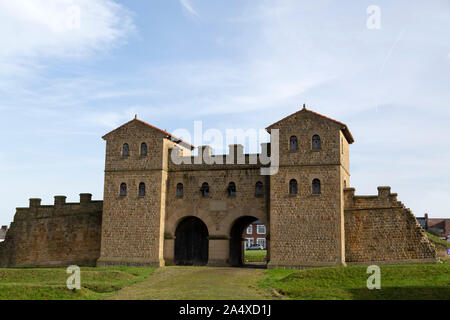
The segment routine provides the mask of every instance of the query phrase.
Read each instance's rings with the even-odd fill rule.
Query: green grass
[[[267,251],[265,250],[245,250],[245,252],[244,256],[245,262],[265,262],[266,260],[266,255]]]
[[[368,290],[366,286],[367,279],[370,275],[366,273],[367,267],[361,266],[314,268],[301,270],[285,269],[270,269],[195,267],[136,268],[132,267],[104,268],[81,268],[81,290],[70,291],[66,287],[67,275],[64,268],[44,268],[0,269],[0,299],[38,299],[42,300],[65,299],[164,299],[263,299],[278,298],[299,299],[450,299],[450,262],[437,264],[413,265],[381,266],[381,290]],[[254,251],[256,255],[262,251]]]
[[[122,288],[141,281],[148,277],[154,268],[129,268],[125,267],[111,268],[81,268],[81,289],[73,291],[66,288],[66,283],[67,279],[70,275],[66,273],[66,268],[35,268],[13,269],[0,269],[0,300],[10,299],[17,300],[52,300],[81,299],[85,300],[105,298],[113,294]]]
[[[430,241],[434,243],[436,247],[441,247],[450,248],[450,242],[449,242],[445,240],[441,239],[438,237],[430,233],[426,232],[426,234],[428,237]]]
[[[265,277],[258,285],[268,289],[273,288],[279,293],[290,299],[390,299],[450,299],[450,263],[440,263],[442,264],[415,265],[381,266],[381,290],[368,290],[366,284],[367,278],[371,275],[366,273],[367,267],[361,266],[318,268],[301,270],[273,269],[267,270]]]

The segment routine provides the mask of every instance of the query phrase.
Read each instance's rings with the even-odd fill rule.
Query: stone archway
[[[244,266],[244,243],[242,235],[246,227],[250,224],[259,219],[252,216],[244,216],[235,220],[231,228],[230,235],[229,263],[233,266]]]
[[[190,216],[180,221],[176,229],[175,234],[174,261],[176,265],[206,265],[208,261],[208,252],[209,248],[208,233],[208,228],[202,220],[194,216]]]

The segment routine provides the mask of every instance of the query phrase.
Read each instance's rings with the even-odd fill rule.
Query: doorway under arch
[[[258,218],[251,216],[244,216],[239,218],[234,222],[230,232],[230,239],[229,262],[231,266],[241,267],[245,265],[245,261],[244,257],[245,251],[245,240],[243,237],[244,230],[246,230],[249,225],[258,220]]]
[[[196,217],[191,216],[182,220],[178,225],[175,233],[174,260],[175,264],[180,265],[206,265],[208,261],[208,253],[209,245],[208,236],[209,236],[207,227],[203,221]]]

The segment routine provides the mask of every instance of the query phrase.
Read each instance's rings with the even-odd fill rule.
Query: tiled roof
[[[184,145],[192,149],[196,148],[195,147],[189,143],[177,137],[166,131],[156,127],[150,124],[139,119],[136,118],[122,125],[108,133],[101,138],[105,139],[105,137],[113,133],[123,127],[134,121],[137,121],[148,126],[161,132],[167,135],[168,138],[177,143],[179,143]]]
[[[302,112],[307,112],[318,116],[333,122],[340,125],[343,133],[347,140],[350,144],[354,142],[354,139],[346,124],[343,123],[323,115],[313,111],[306,109],[305,104],[302,109],[292,114],[287,116],[280,120],[267,127],[266,130],[268,130],[282,122]]]

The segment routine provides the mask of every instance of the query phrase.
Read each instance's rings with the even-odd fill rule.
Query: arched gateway
[[[199,218],[191,216],[182,220],[177,227],[175,234],[175,243],[174,262],[178,265],[206,265],[208,261],[208,248],[209,244],[208,237],[208,229],[204,222]]]
[[[233,266],[244,266],[244,259],[245,247],[243,235],[244,230],[253,222],[259,219],[252,216],[244,216],[235,220],[231,228],[230,235],[229,263]]]

